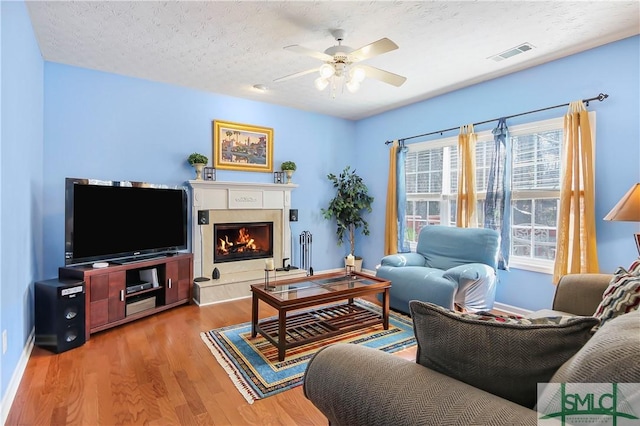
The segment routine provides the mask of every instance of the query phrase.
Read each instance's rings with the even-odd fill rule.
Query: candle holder
[[[285,183],[284,182],[284,172],[280,171],[276,171],[275,173],[274,171],[274,183],[281,184]]]
[[[345,276],[348,278],[355,278],[355,276],[354,272],[355,266],[353,265],[345,265]]]
[[[275,285],[271,285],[270,284],[270,272],[272,272],[272,270],[274,274],[273,283],[275,284],[276,278],[276,270],[274,269],[265,269],[264,288],[266,290],[273,290],[275,289]]]
[[[203,176],[205,181],[215,181],[216,179],[216,173],[215,168],[211,167],[204,167],[203,170]]]

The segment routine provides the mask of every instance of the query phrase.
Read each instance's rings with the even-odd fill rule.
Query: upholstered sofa
[[[499,244],[499,234],[494,230],[482,228],[462,228],[433,225],[424,227],[420,232],[415,252],[403,253],[383,257],[376,271],[376,276],[391,281],[390,298],[390,308],[409,314],[409,300],[415,300],[430,302],[451,309],[456,305],[470,312],[493,309],[496,286],[496,272]]]
[[[539,414],[530,402],[526,406],[509,400],[522,381],[526,381],[527,377],[500,377],[501,367],[494,373],[487,371],[483,385],[501,380],[506,382],[498,387],[506,396],[499,396],[461,380],[423,366],[420,345],[421,339],[417,336],[419,344],[416,363],[388,353],[358,345],[338,344],[326,347],[317,353],[308,365],[304,380],[304,394],[328,419],[332,426],[347,425],[537,425]],[[634,311],[616,317],[606,322],[558,368],[550,372],[552,376],[542,394],[554,392],[552,384],[565,383],[640,383],[640,311]],[[538,312],[542,315],[561,312],[579,315],[590,315],[597,309],[609,281],[610,275],[591,274],[565,276],[558,285],[553,304],[554,311]],[[575,327],[581,323],[582,335],[592,324],[593,317],[581,316],[569,327]],[[636,385],[635,391],[624,396],[633,408],[640,403],[640,391]],[[530,347],[523,350],[533,352],[546,343],[544,338],[530,341]],[[504,342],[496,343],[498,353],[510,349]],[[543,326],[533,330],[535,336],[551,331]],[[544,363],[545,359],[513,360],[525,363]],[[471,376],[483,373],[481,366],[478,371],[461,372]],[[524,395],[530,401],[538,396],[534,390],[532,395]],[[480,364],[484,354],[479,351],[476,355]],[[561,337],[556,343],[562,348],[564,342]],[[504,369],[510,368],[511,362],[504,362]],[[421,302],[412,302],[412,309],[414,304],[429,305]],[[468,350],[474,350],[472,341]],[[440,308],[433,304],[429,309]]]

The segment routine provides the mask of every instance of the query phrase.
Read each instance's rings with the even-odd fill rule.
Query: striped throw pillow
[[[621,267],[616,270],[607,288],[603,294],[603,298],[593,315],[600,320],[600,327],[606,322],[620,315],[636,310],[640,307],[640,259],[632,264],[628,271]]]

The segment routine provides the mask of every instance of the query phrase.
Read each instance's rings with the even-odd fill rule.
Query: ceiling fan
[[[375,79],[397,87],[402,85],[406,81],[405,77],[361,63],[363,61],[399,48],[396,44],[388,38],[384,38],[357,49],[342,45],[346,32],[340,29],[330,31],[338,44],[328,48],[323,52],[314,51],[299,45],[284,46],[285,50],[309,56],[324,62],[321,66],[275,79],[274,82],[280,82],[317,72],[321,75],[315,80],[315,85],[318,90],[324,90],[331,82],[333,91],[335,97],[336,82],[344,84],[351,93],[358,90],[361,82],[367,77]]]

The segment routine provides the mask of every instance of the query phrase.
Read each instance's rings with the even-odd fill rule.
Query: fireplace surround
[[[202,305],[221,302],[251,296],[249,286],[264,281],[265,259],[274,258],[274,265],[282,265],[282,259],[292,258],[291,237],[289,222],[289,212],[291,204],[291,191],[298,186],[293,184],[251,183],[193,180],[188,182],[191,189],[192,250],[194,254],[194,277],[208,277],[209,281],[195,282],[193,294],[195,303]],[[233,255],[233,259],[217,257],[216,227],[228,227],[242,228],[248,224],[267,224],[271,232],[271,256],[261,253],[245,256]],[[277,279],[291,278],[305,275],[305,270],[277,271]],[[198,211],[208,210],[208,224],[198,224]],[[219,279],[212,279],[214,269],[218,269]],[[253,232],[266,232],[266,230],[259,231],[255,228]]]
[[[273,222],[243,222],[241,223],[214,223],[213,226],[214,263],[219,263],[248,260],[253,259],[263,259],[273,257]]]

